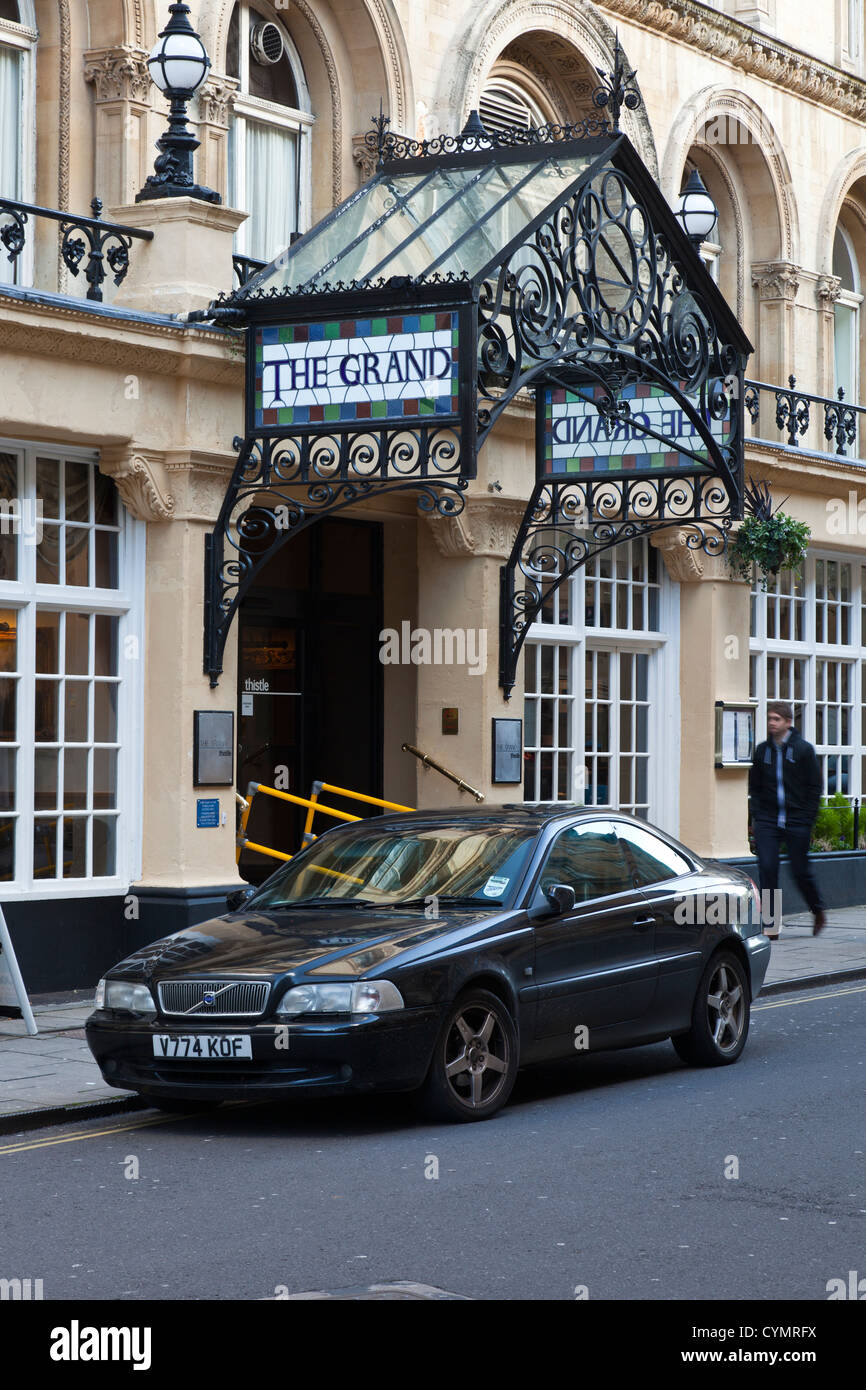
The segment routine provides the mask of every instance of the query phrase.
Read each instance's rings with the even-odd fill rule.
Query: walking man
[[[814,917],[813,935],[817,935],[826,925],[826,916],[808,858],[812,829],[818,812],[822,788],[821,772],[814,747],[803,738],[793,726],[793,707],[786,701],[769,701],[767,708],[768,739],[756,748],[749,776],[749,794],[762,902],[776,902],[781,841],[786,841],[793,876]],[[774,912],[771,935],[778,936],[778,915]]]

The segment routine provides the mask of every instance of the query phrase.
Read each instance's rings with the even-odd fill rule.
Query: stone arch
[[[753,227],[753,258],[766,261],[775,260],[798,264],[800,252],[799,224],[789,165],[779,138],[768,119],[756,102],[741,92],[719,86],[710,86],[694,94],[675,118],[668,136],[662,163],[660,183],[663,192],[670,201],[679,194],[681,176],[689,150],[694,146],[714,152],[713,159],[717,167],[727,164],[740,168],[752,199],[763,183],[775,211],[776,227]],[[726,142],[711,138],[714,130],[727,129],[739,137]],[[732,151],[726,159],[723,150]],[[742,131],[750,138],[742,140]],[[746,164],[756,166],[747,170]]]
[[[862,209],[866,200],[853,197],[855,186],[862,180],[866,180],[866,147],[861,146],[847,154],[836,167],[829,181],[822,206],[818,224],[818,244],[816,248],[816,265],[819,273],[832,274],[833,243],[836,226],[846,206],[852,215],[862,217]]]
[[[434,108],[444,131],[455,122],[460,129],[470,109],[477,106],[484,79],[504,50],[517,41],[532,35],[546,35],[564,41],[591,71],[600,68],[608,70],[612,67],[616,35],[614,29],[586,0],[494,0],[489,0],[474,11],[470,9],[465,23],[456,36],[451,54],[453,61],[444,66],[440,76]],[[658,180],[658,160],[655,142],[645,106],[642,101],[636,111],[623,110],[620,127],[631,139],[653,176]]]

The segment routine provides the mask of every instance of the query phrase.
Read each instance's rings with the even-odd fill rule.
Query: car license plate
[[[216,1060],[251,1059],[251,1038],[247,1035],[212,1035],[195,1033],[190,1035],[153,1035],[153,1049],[155,1057],[181,1060],[193,1058],[200,1060]]]

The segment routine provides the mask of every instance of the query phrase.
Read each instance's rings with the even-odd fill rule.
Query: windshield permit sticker
[[[487,881],[482,890],[483,895],[487,897],[500,897],[507,889],[510,881],[508,877],[491,876]]]

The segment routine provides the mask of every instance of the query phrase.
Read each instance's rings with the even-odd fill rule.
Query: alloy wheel
[[[460,1105],[470,1110],[477,1110],[494,1102],[505,1086],[510,1067],[510,1041],[494,1008],[481,1005],[468,1005],[455,1015],[444,1042],[444,1072],[451,1092]]]
[[[730,966],[725,963],[720,963],[710,978],[707,999],[707,1014],[710,1033],[716,1046],[723,1055],[736,1050],[742,1036],[746,1018],[746,1002],[744,990]]]

